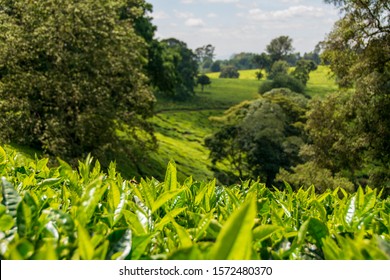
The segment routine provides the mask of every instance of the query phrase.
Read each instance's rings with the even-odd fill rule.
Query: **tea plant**
[[[367,187],[351,194],[347,193],[341,188],[318,195],[313,187],[294,192],[287,183],[284,190],[269,189],[259,182],[247,181],[230,187],[217,185],[215,180],[208,182],[196,182],[190,176],[182,183],[177,181],[177,172],[174,164],[169,162],[164,182],[151,178],[138,181],[123,179],[112,162],[106,173],[102,171],[98,162],[89,157],[84,162],[80,162],[76,170],[60,159],[57,167],[49,167],[47,158],[25,161],[14,152],[7,153],[0,147],[0,165],[1,185],[0,206],[0,259],[113,259],[117,260],[126,259],[142,260],[147,259],[304,259],[390,259],[390,199]]]

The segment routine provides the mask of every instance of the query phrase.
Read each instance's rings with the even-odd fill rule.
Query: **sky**
[[[231,55],[243,52],[259,53],[263,52],[271,40],[282,35],[286,35],[292,38],[295,51],[303,53],[312,51],[317,43],[324,39],[326,35],[331,31],[334,24],[340,17],[340,13],[332,5],[324,4],[322,0],[196,0],[146,0],[153,5],[153,22],[157,27],[156,38],[164,39],[173,37],[187,43],[188,47],[194,50],[199,47],[209,44],[215,46],[215,54],[217,59],[228,59]]]

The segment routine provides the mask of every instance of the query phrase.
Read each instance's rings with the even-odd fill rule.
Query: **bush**
[[[210,79],[207,75],[204,74],[199,76],[198,75],[197,84],[202,86],[201,87],[202,93],[204,90],[204,86],[206,86],[211,84],[211,80]]]
[[[263,94],[273,89],[278,88],[287,88],[294,92],[301,93],[305,92],[304,91],[305,87],[299,80],[289,75],[282,74],[275,76],[274,80],[269,80],[265,81],[260,85],[259,90],[259,94]]]
[[[285,61],[276,61],[272,66],[267,76],[267,79],[272,80],[276,78],[277,76],[282,75],[288,75],[289,67],[288,63]]]
[[[239,74],[240,75],[236,67],[232,66],[227,66],[223,68],[220,74],[219,78],[239,78]]]

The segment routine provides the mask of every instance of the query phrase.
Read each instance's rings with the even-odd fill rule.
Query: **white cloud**
[[[202,19],[198,18],[190,18],[185,21],[185,25],[191,27],[201,27],[205,25]]]
[[[208,13],[207,16],[209,18],[216,18],[219,16],[217,14],[213,13]]]
[[[238,0],[207,0],[207,2],[212,3],[237,3],[240,1]]]
[[[302,2],[302,0],[281,0],[282,3],[293,4],[298,4]]]
[[[301,6],[294,6],[287,9],[274,11],[264,11],[260,9],[256,8],[249,11],[249,17],[252,19],[262,21],[280,20],[284,20],[292,18],[317,18],[322,17],[326,14],[322,8],[316,8],[318,7],[299,5]]]
[[[190,18],[194,16],[193,14],[189,12],[185,12],[174,10],[175,16],[178,18]]]
[[[191,0],[181,0],[181,3],[186,4],[191,4],[195,1]]]
[[[154,12],[152,13],[152,17],[157,20],[168,19],[169,17],[169,15],[163,11],[158,11],[160,12]]]

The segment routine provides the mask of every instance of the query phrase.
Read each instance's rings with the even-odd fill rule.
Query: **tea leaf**
[[[7,159],[7,156],[5,151],[0,145],[0,165],[5,164]]]
[[[132,234],[131,230],[127,229],[128,230],[119,230],[112,233],[110,237],[111,241],[111,249],[108,255],[110,259],[115,260],[122,260],[126,259],[129,254],[130,254],[132,245]],[[118,236],[120,236],[119,240]]]
[[[77,230],[78,228],[78,246],[79,252],[81,259],[86,260],[92,260],[94,255],[94,247],[91,241],[90,235],[87,231],[82,225],[78,225]]]
[[[173,162],[169,162],[167,168],[165,177],[164,184],[165,191],[173,191],[177,189],[177,172],[175,164]]]
[[[254,197],[250,197],[240,208],[233,213],[231,217],[227,220],[218,236],[215,244],[212,248],[210,254],[210,259],[224,260],[231,259],[242,260],[247,259],[251,256],[252,228],[254,224],[254,220],[256,215],[256,201]]]
[[[253,230],[253,240],[256,241],[262,241],[268,238],[273,234],[283,229],[282,227],[273,225],[260,225]]]

